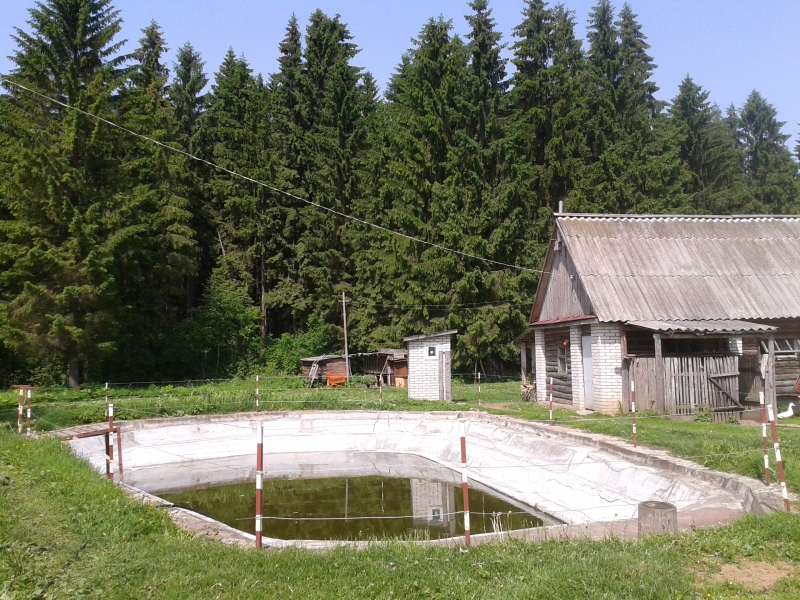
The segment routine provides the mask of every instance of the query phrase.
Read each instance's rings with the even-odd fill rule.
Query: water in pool
[[[264,481],[263,508],[263,522],[264,536],[280,539],[358,540],[397,538],[435,539],[463,534],[463,500],[461,488],[449,483],[430,480],[369,476],[370,477]],[[255,488],[252,482],[161,494],[165,500],[204,514],[245,532],[254,533]],[[469,489],[471,534],[528,528],[544,525],[541,519],[485,491]]]

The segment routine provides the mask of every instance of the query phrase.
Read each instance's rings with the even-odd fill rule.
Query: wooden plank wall
[[[796,381],[800,372],[800,358],[795,354],[789,355],[776,355],[776,362],[775,379],[777,396],[795,396],[797,395],[793,390]]]
[[[701,408],[713,409],[733,406],[731,399],[716,386],[709,381],[709,376],[719,375],[711,378],[733,398],[740,398],[740,386],[739,356],[686,356],[662,358],[664,366],[664,381],[665,413],[671,415],[692,416]],[[656,410],[656,358],[631,358],[631,378],[635,383],[637,406],[644,410]],[[738,411],[714,411],[714,421],[726,422],[731,415],[738,415]]]
[[[545,321],[555,319],[594,314],[589,298],[584,289],[573,262],[562,241],[560,250],[556,252],[543,304],[538,320]]]
[[[566,373],[558,374],[558,368],[557,347],[563,347],[563,341],[569,342],[569,328],[545,330],[545,349],[547,393],[549,396],[550,386],[550,378],[553,377],[553,400],[556,402],[573,404],[572,388],[571,364],[569,346],[566,347],[567,351],[566,353],[567,365]]]

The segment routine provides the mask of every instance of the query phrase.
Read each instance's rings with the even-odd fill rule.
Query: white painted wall
[[[408,397],[412,399],[439,400],[439,356],[442,351],[451,351],[451,335],[430,337],[420,340],[407,341],[408,353]],[[428,347],[436,347],[436,356],[428,356]],[[447,377],[451,377],[448,372]]]

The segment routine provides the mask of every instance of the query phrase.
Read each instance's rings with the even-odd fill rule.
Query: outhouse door
[[[451,382],[451,351],[439,351],[439,368],[438,372],[439,390],[439,400],[448,402],[452,401]]]
[[[585,408],[594,410],[594,405],[592,373],[592,336],[582,336],[582,350],[583,370],[584,384]]]

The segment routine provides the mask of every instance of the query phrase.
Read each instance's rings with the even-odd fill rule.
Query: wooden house
[[[384,348],[377,352],[367,353],[363,353],[359,355],[363,361],[363,369],[365,375],[373,375],[382,380],[384,385],[396,386],[402,388],[407,387],[408,369],[407,351],[402,349],[388,349]]]
[[[553,401],[609,414],[629,410],[631,386],[635,384],[637,409],[652,409],[664,414],[691,415],[700,410],[709,410],[720,420],[735,414],[756,419],[759,391],[775,404],[778,395],[793,394],[800,367],[800,216],[572,215],[560,214],[556,218],[528,326],[514,341],[520,350],[523,389],[545,402],[552,386]]]

